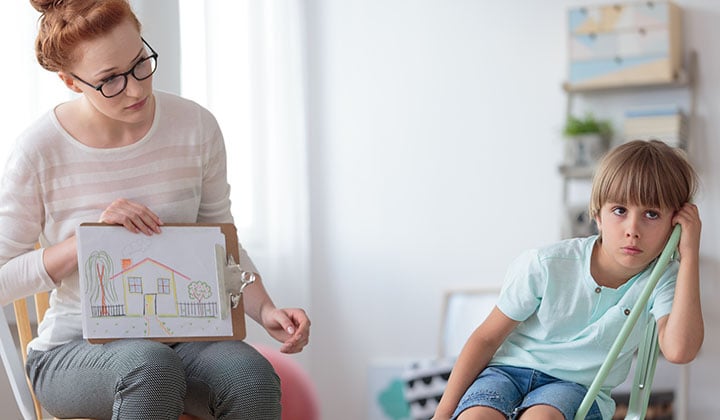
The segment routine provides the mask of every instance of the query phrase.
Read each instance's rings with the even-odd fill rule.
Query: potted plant
[[[566,138],[565,147],[565,164],[569,166],[592,166],[597,162],[608,149],[610,139],[612,135],[612,127],[609,121],[597,119],[592,113],[586,113],[584,117],[569,116],[562,132]]]

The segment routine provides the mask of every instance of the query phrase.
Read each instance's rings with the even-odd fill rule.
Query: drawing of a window
[[[142,278],[140,277],[128,277],[128,289],[129,293],[133,293],[142,294],[143,292],[142,282]]]
[[[170,280],[169,278],[158,278],[157,281],[157,293],[160,294],[169,294],[171,293]]]

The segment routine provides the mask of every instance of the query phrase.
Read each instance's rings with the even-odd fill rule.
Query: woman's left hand
[[[279,350],[284,353],[298,353],[309,343],[310,321],[305,311],[299,308],[285,308],[279,309],[275,308],[262,313],[262,325],[273,338],[283,343]]]

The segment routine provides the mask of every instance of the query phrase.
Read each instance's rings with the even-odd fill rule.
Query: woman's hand
[[[284,353],[298,353],[308,344],[309,340],[310,321],[305,311],[299,308],[285,308],[281,309],[273,308],[262,312],[262,325],[273,338],[283,343],[279,350]]]
[[[110,224],[122,225],[131,232],[136,233],[142,232],[147,235],[161,232],[160,227],[163,223],[157,215],[144,205],[125,199],[117,199],[106,208],[101,215],[99,222]]]

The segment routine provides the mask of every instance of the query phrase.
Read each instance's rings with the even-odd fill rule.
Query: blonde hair
[[[35,44],[36,54],[37,59],[41,66],[47,70],[55,72],[67,69],[79,58],[76,54],[76,47],[82,42],[95,39],[106,34],[122,23],[129,19],[140,31],[141,25],[131,8],[127,0],[30,0],[31,5],[42,14],[39,20],[39,29]]]
[[[684,151],[669,146],[659,140],[634,140],[614,148],[602,159],[593,179],[589,213],[592,219],[598,216],[603,205],[608,202],[647,206],[653,208],[678,210],[687,202],[691,201],[697,190],[698,178]]]

